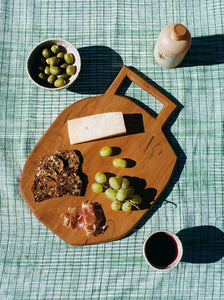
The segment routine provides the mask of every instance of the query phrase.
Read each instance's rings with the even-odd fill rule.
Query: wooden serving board
[[[112,241],[125,237],[137,224],[156,202],[169,181],[175,166],[177,158],[173,150],[162,132],[162,127],[176,108],[176,104],[126,66],[123,66],[116,78],[104,95],[84,99],[77,102],[62,111],[36,145],[30,154],[25,164],[20,181],[20,190],[29,207],[37,218],[53,232],[69,244],[78,246],[94,244]],[[87,183],[84,195],[79,197],[69,196],[45,200],[41,202],[35,202],[31,189],[37,165],[44,155],[54,154],[58,150],[69,150],[71,149],[80,151],[83,159],[82,170],[87,179]],[[70,145],[68,134],[67,120],[95,114],[117,111],[123,112],[128,131],[126,135],[74,145]],[[112,173],[116,175],[129,176],[133,182],[134,186],[143,198],[142,209],[128,212],[118,211],[111,211],[111,201],[102,193],[98,194],[91,192],[91,185],[94,181],[94,174],[99,171]],[[60,215],[65,212],[69,206],[79,206],[86,200],[100,203],[104,212],[107,228],[105,232],[96,236],[87,236],[83,230],[72,230],[63,226]],[[158,115],[154,117],[133,101],[116,93],[126,78],[130,80],[159,100],[164,106]],[[106,145],[113,147],[121,151],[117,156],[128,159],[128,168],[122,169],[115,168],[111,163],[115,156],[107,157],[100,157],[99,150]]]

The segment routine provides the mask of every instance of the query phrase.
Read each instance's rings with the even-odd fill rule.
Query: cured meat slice
[[[69,207],[68,210],[68,212],[64,214],[63,225],[67,227],[67,228],[71,228],[70,227],[74,229],[76,228],[77,224],[78,213],[78,209],[75,207]]]
[[[88,237],[91,233],[92,234],[96,235],[105,231],[106,227],[105,226],[105,221],[106,221],[102,208],[99,204],[95,203],[94,204],[87,202],[83,203],[81,207],[68,207],[68,211],[60,216],[63,218],[63,225],[67,227],[68,228],[79,230],[81,229],[85,231]]]
[[[71,195],[80,196],[81,194],[82,186],[82,182],[80,178],[76,173],[71,170],[66,170],[68,171],[65,171],[60,174],[59,175],[57,180],[59,196],[60,197],[63,195]]]
[[[61,215],[63,218],[63,225],[68,228],[77,229],[84,229],[84,220],[83,216],[82,209],[81,207],[68,207],[68,208],[67,212]]]
[[[93,205],[88,203],[83,203],[82,208],[83,217],[84,221],[84,228],[86,231],[87,235],[92,234],[90,233],[95,233],[96,229],[96,217]]]

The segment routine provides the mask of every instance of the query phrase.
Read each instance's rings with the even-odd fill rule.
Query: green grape
[[[142,200],[142,198],[138,195],[135,194],[134,196],[133,194],[129,200],[130,202],[136,205],[137,205],[141,204]]]
[[[128,188],[130,184],[129,180],[127,178],[123,178],[121,186],[123,189],[128,189]]]
[[[111,200],[116,200],[116,198],[117,192],[114,190],[110,188],[105,191],[105,196]]]
[[[117,195],[117,200],[122,201],[124,201],[126,199],[127,195],[127,193],[125,189],[122,188],[118,190]]]
[[[103,186],[99,183],[93,183],[91,187],[93,192],[98,193],[102,192],[103,190]]]
[[[112,210],[116,211],[120,210],[121,206],[121,205],[120,201],[116,200],[112,202],[111,206]]]
[[[131,186],[130,186],[126,189],[127,193],[127,198],[129,198],[133,195],[135,194],[135,189]]]
[[[122,205],[121,209],[124,211],[130,211],[132,207],[131,203],[127,201],[125,201]]]
[[[110,156],[112,153],[112,148],[107,146],[106,146],[100,149],[100,155],[103,157]]]
[[[119,158],[115,158],[112,163],[113,163],[113,166],[117,168],[126,168],[127,164],[127,161],[125,159]]]
[[[107,179],[105,174],[101,172],[97,172],[95,175],[95,180],[99,183],[105,183]]]
[[[121,187],[123,179],[123,177],[119,175],[114,178],[116,178],[119,185]]]
[[[110,187],[116,190],[120,188],[121,186],[119,183],[119,182],[116,177],[110,177],[109,179],[109,183]]]

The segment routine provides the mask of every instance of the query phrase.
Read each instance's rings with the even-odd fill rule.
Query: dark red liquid
[[[146,243],[145,248],[145,250],[146,256],[149,262],[154,266],[158,268],[164,268],[170,265],[176,259],[178,252],[178,250],[176,242],[171,236],[163,232],[159,232],[151,236]]]

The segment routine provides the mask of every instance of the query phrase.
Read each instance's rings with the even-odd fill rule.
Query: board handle
[[[106,94],[109,95],[115,95],[127,77],[130,81],[132,81],[133,82],[150,94],[158,100],[164,105],[160,112],[159,113],[155,118],[162,128],[164,124],[175,110],[177,107],[177,105],[152,85],[137,74],[132,70],[125,65],[121,68],[121,69],[117,76],[108,89],[107,88]]]

